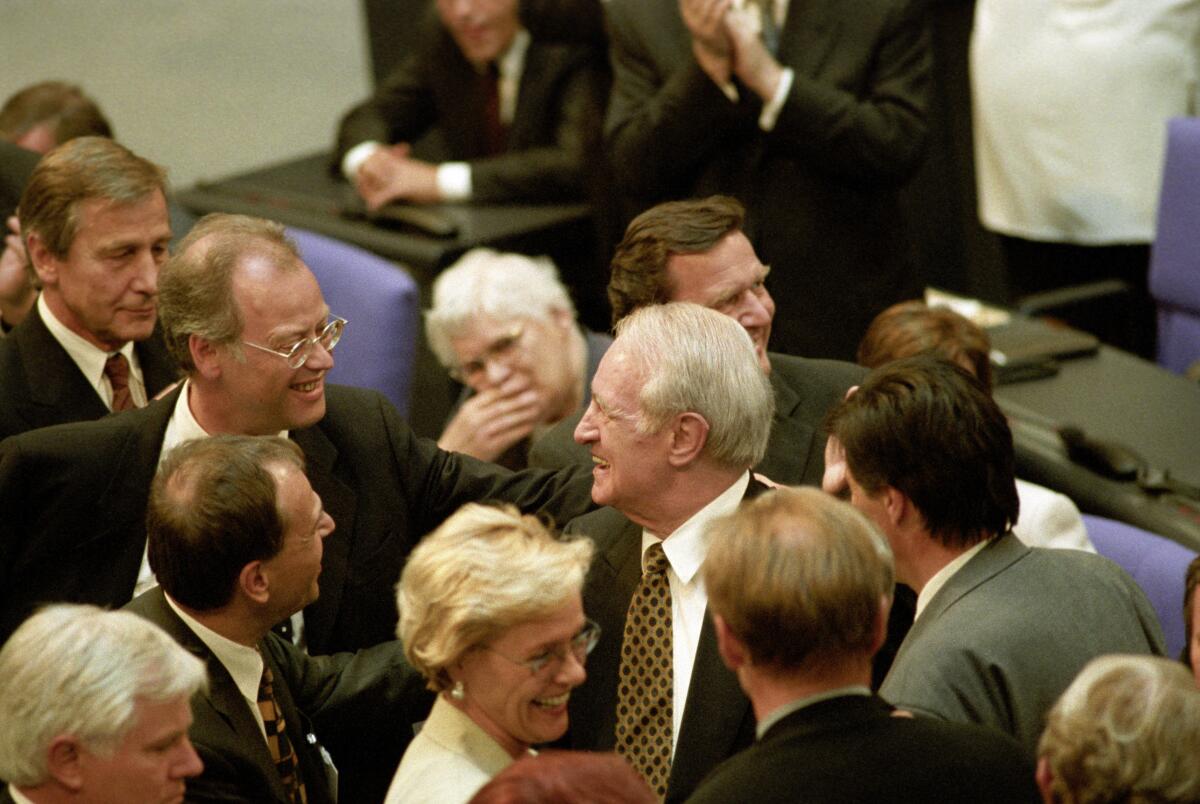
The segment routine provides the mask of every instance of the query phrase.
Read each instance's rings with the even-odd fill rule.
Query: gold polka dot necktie
[[[286,729],[286,723],[273,694],[273,674],[268,664],[264,661],[263,674],[261,678],[257,701],[264,723],[266,737],[271,756],[281,780],[289,801],[295,804],[304,804],[307,800],[305,787],[299,776],[298,760]]]
[[[118,352],[110,356],[106,361],[104,368],[104,374],[108,377],[112,391],[112,399],[111,410],[116,413],[135,407],[129,387],[129,375],[130,369],[128,361],[124,355]]]
[[[621,653],[615,734],[617,752],[629,761],[661,799],[665,797],[672,757],[673,676],[672,601],[667,572],[669,564],[661,543],[657,542],[645,552],[645,568],[641,582],[632,598],[626,619]]]

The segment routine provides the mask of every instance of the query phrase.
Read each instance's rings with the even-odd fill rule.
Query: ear
[[[880,650],[887,638],[887,627],[892,601],[891,595],[886,594],[881,596],[873,625],[872,645],[871,652],[872,657]]]
[[[668,457],[671,467],[683,468],[698,458],[706,445],[709,426],[706,420],[695,412],[685,412],[675,417],[673,423],[669,425],[671,442]]]
[[[911,504],[905,494],[892,486],[888,485],[883,487],[880,493],[883,499],[884,510],[892,527],[897,528],[904,524],[906,519],[913,511]]]
[[[265,604],[269,599],[269,579],[263,567],[263,562],[256,560],[245,565],[239,574],[238,579],[239,588],[246,597],[259,604]]]
[[[82,764],[81,749],[76,738],[68,735],[60,735],[53,739],[48,749],[47,756],[48,772],[61,786],[74,793],[81,793],[84,783],[84,776]]]
[[[199,375],[210,380],[219,378],[221,374],[219,355],[221,347],[205,338],[194,333],[189,336],[188,347],[193,362]]]
[[[1053,804],[1055,798],[1052,790],[1052,786],[1054,778],[1053,772],[1050,767],[1048,761],[1045,757],[1040,757],[1038,760],[1035,773],[1035,779],[1043,800],[1044,804]]]
[[[729,627],[726,621],[720,615],[713,613],[712,615],[719,653],[725,665],[736,674],[739,669],[749,663],[749,654],[744,644],[736,636]]]
[[[569,311],[559,308],[555,308],[551,310],[551,319],[557,327],[565,332],[568,332],[575,327],[575,321],[574,317]]]
[[[58,273],[62,261],[51,252],[45,243],[35,231],[29,231],[26,238],[27,254],[43,287],[56,287],[58,283]]]

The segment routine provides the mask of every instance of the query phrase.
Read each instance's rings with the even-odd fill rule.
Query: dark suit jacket
[[[536,471],[513,473],[464,456],[441,452],[432,441],[416,437],[389,403],[374,391],[329,385],[326,416],[314,426],[290,434],[307,455],[307,475],[337,527],[325,541],[319,600],[305,610],[306,639],[313,654],[359,649],[394,638],[396,618],[393,589],[406,556],[417,541],[467,501],[507,500],[526,510],[540,509],[566,520],[590,509],[591,474],[578,470],[552,475]],[[115,608],[131,599],[145,544],[144,518],[150,483],[156,470],[164,434],[179,391],[146,407],[93,422],[75,423],[26,433],[0,443],[0,578],[0,643],[39,603],[77,600]]]
[[[773,131],[764,134],[757,125],[762,103],[747,87],[739,86],[739,103],[732,103],[696,63],[677,3],[613,0],[608,5],[614,80],[605,128],[612,163],[621,184],[645,206],[663,200],[721,192],[736,196],[747,205],[747,232],[763,262],[774,267],[768,283],[779,307],[773,334],[773,347],[789,354],[850,359],[868,323],[882,308],[913,293],[907,245],[897,189],[913,172],[923,156],[930,91],[931,53],[923,0],[808,0],[791,3],[781,35],[778,59],[795,71],[795,80]]]
[[[1164,654],[1163,635],[1154,610],[1139,587],[1122,569],[1104,557],[1079,551],[1027,547],[1010,533],[994,540],[948,580],[915,621],[879,691],[884,698],[903,709],[956,722],[981,723],[1014,736],[1032,758],[1043,728],[1045,713],[1090,659],[1109,653]]]
[[[689,801],[695,804],[791,802],[877,804],[896,802],[958,802],[1006,804],[1041,801],[1034,782],[1034,768],[1013,740],[989,729],[920,718],[893,718],[892,707],[878,697],[844,696],[812,704],[779,720],[755,745],[722,764],[704,782]]]
[[[0,225],[7,234],[7,228],[4,223],[15,211],[27,180],[40,159],[40,155],[36,153],[7,142],[0,142]],[[0,794],[7,794],[6,790],[0,789]]]
[[[346,752],[332,751],[336,762],[354,746],[353,734],[362,744],[372,746],[379,728],[411,734],[411,724],[427,715],[431,699],[420,676],[404,661],[402,646],[394,641],[357,653],[312,658],[275,634],[269,634],[258,646],[274,677],[274,694],[298,759],[309,802],[320,804],[334,801],[318,746],[306,738],[312,733],[323,741],[339,740]],[[164,629],[173,639],[206,663],[210,687],[192,699],[193,723],[188,734],[205,765],[202,775],[187,782],[187,801],[286,802],[284,790],[254,716],[224,665],[169,606],[161,588],[156,587],[125,606]],[[399,763],[400,753],[395,754],[392,769]]]
[[[110,411],[67,352],[51,333],[35,308],[0,344],[0,427],[0,439],[30,430],[68,422],[94,420],[108,415]],[[178,378],[177,363],[169,356],[157,330],[150,339],[136,344],[135,350],[142,369],[147,395],[149,399]]]
[[[513,201],[545,201],[582,197],[586,155],[598,141],[604,79],[587,47],[533,40],[527,50],[514,117],[509,128],[505,153],[487,157],[483,117],[485,105],[477,74],[433,13],[424,22],[423,45],[378,87],[373,97],[350,111],[340,123],[335,156],[338,163],[349,149],[363,141],[412,142],[436,125],[445,138],[448,159],[469,161],[472,169],[473,200],[484,202]]]
[[[820,485],[824,470],[824,450],[826,439],[822,423],[829,410],[843,399],[848,388],[860,382],[867,372],[862,367],[839,361],[807,359],[774,353],[769,354],[772,370],[770,377],[776,408],[766,454],[755,470],[778,483],[792,485]],[[558,468],[574,464],[591,467],[590,449],[574,442],[573,433],[581,417],[580,413],[555,426],[535,441],[530,451],[529,462],[531,466]]]
[[[601,626],[603,636],[587,662],[588,680],[572,693],[569,705],[569,745],[572,749],[609,751],[614,749],[617,693],[622,639],[629,604],[641,578],[641,528],[613,508],[604,508],[570,522],[565,530],[593,538],[597,549],[585,584],[583,599],[585,614]],[[750,704],[733,673],[726,668],[718,653],[712,620],[706,616],[701,633],[668,784],[666,801],[680,801],[687,797],[713,767],[753,742],[755,720]],[[751,498],[767,488],[752,479],[745,497]]]

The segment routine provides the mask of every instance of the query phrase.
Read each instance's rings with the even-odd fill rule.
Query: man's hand
[[[514,444],[528,436],[545,415],[546,401],[543,394],[529,386],[528,378],[515,375],[498,388],[487,389],[467,399],[446,427],[438,441],[438,446],[446,450],[461,452],[486,461],[494,461]]]
[[[437,166],[411,157],[408,143],[401,143],[393,146],[380,148],[370,155],[360,168],[355,180],[356,189],[370,210],[374,210],[392,201],[401,200],[419,203],[436,203],[442,199],[436,183]]]
[[[748,10],[735,10],[725,16],[724,25],[730,45],[732,72],[765,103],[773,98],[784,70],[761,40],[759,26]]]
[[[732,0],[679,0],[681,17],[692,36],[692,47],[695,58],[705,72],[720,86],[729,83],[732,68],[732,48],[726,28],[725,19],[732,5]]]
[[[26,250],[20,234],[20,224],[15,216],[7,219],[8,232],[4,238],[3,249],[0,253],[0,315],[7,326],[14,326],[21,321],[32,307],[37,295],[26,269]]]

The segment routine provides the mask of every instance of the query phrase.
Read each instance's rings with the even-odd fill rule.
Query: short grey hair
[[[423,674],[434,692],[449,688],[450,680],[446,670],[469,650],[490,641],[509,627],[549,614],[580,591],[593,554],[593,544],[586,538],[557,537],[534,516],[522,515],[513,506],[496,507],[470,503],[461,508],[418,545],[408,559],[397,586],[398,632],[410,664]]]
[[[1051,786],[1057,800],[1066,804],[1119,801],[1187,802],[1200,800],[1200,706],[1200,695],[1189,672],[1179,663],[1155,656],[1110,655],[1094,659],[1083,669],[1047,714],[1047,726],[1038,745],[1038,757],[1046,760],[1053,775]]]
[[[774,395],[767,375],[763,372],[749,335],[736,320],[694,303],[675,302],[639,308],[616,325],[617,342],[631,355],[641,372],[639,432],[656,433],[674,416],[691,411],[703,417],[710,427],[704,453],[722,465],[746,470],[759,462],[765,453],[774,415]]]
[[[500,322],[521,318],[548,321],[554,311],[566,311],[574,320],[576,310],[553,262],[547,257],[533,257],[512,253],[501,253],[487,248],[477,248],[468,252],[438,276],[433,285],[431,307],[425,314],[426,335],[431,348],[443,366],[454,366],[458,361],[450,342],[464,333],[478,315],[484,315]]]
[[[48,780],[47,750],[54,738],[70,733],[92,752],[104,757],[112,754],[134,724],[135,706],[140,699],[156,703],[192,696],[206,684],[205,664],[182,647],[157,626],[131,612],[107,611],[91,605],[62,604],[46,607],[29,618],[12,634],[0,653],[0,777],[18,786],[35,786]]]

